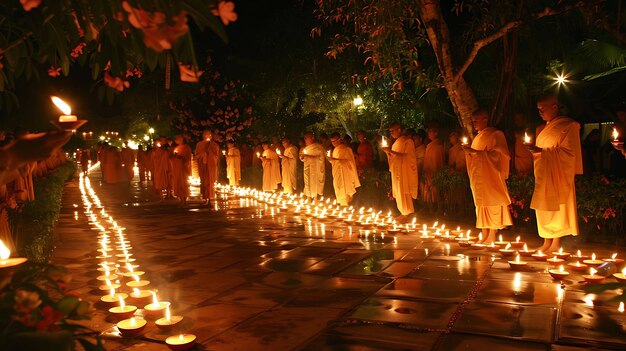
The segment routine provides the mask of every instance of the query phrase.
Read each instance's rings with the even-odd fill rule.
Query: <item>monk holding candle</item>
[[[370,142],[367,140],[366,136],[365,131],[362,130],[357,133],[357,138],[359,142],[357,149],[357,154],[356,165],[359,170],[369,169],[373,167],[374,155],[374,149]]]
[[[175,138],[176,146],[170,156],[171,167],[172,189],[175,196],[179,198],[182,207],[186,206],[189,193],[188,179],[191,174],[191,161],[192,153],[191,149],[184,139],[183,135],[177,135]]]
[[[313,199],[323,195],[325,176],[325,164],[324,160],[325,152],[324,147],[320,144],[316,142],[314,134],[311,132],[306,132],[304,136],[305,147],[301,149],[300,155],[299,155],[304,164],[304,195]]]
[[[406,220],[410,214],[414,213],[413,199],[417,199],[418,189],[418,180],[417,165],[413,140],[405,135],[401,125],[396,122],[391,124],[389,129],[391,137],[395,140],[391,148],[383,146],[382,150],[386,153],[388,160],[392,183],[392,193],[401,214],[397,220],[402,221]]]
[[[433,178],[435,173],[445,165],[445,151],[442,143],[438,136],[439,129],[433,126],[427,129],[427,135],[430,140],[426,147],[424,158],[423,170],[424,180],[424,188],[423,199],[428,205],[431,211],[432,211],[436,203],[438,203],[439,199],[438,191],[433,183]]]
[[[263,191],[274,191],[278,188],[278,184],[282,182],[281,178],[280,169],[279,159],[277,154],[275,150],[271,148],[269,142],[266,141],[262,143],[263,151],[261,158],[263,170]]]
[[[334,189],[337,202],[342,206],[348,206],[353,196],[356,192],[356,188],[360,187],[360,183],[358,177],[354,155],[350,146],[343,143],[341,137],[338,133],[334,133],[330,136],[330,140],[334,148],[332,152],[332,156],[327,159],[331,163]]]
[[[535,187],[530,207],[535,208],[539,235],[544,239],[544,243],[540,250],[547,252],[558,251],[561,246],[560,238],[567,235],[578,235],[578,230],[575,188],[575,174],[582,174],[582,159],[579,133],[580,125],[570,118],[559,115],[558,99],[555,93],[548,93],[543,95],[538,99],[537,106],[540,116],[546,121],[546,125],[538,135],[535,144],[527,143],[526,146],[533,155],[534,161]]]
[[[199,163],[199,166],[205,167],[206,174],[205,183],[202,189],[203,195],[208,205],[211,200],[215,200],[215,193],[214,184],[218,179],[218,172],[220,153],[221,153],[219,144],[213,137],[213,132],[206,130],[203,135],[204,139],[207,142],[200,151],[201,156],[205,161],[201,166]]]
[[[284,148],[283,154],[278,156],[281,158],[282,168],[282,180],[283,192],[287,194],[291,194],[295,193],[296,189],[297,179],[297,168],[298,150],[296,146],[291,144],[291,141],[287,138],[282,138],[282,144]]]
[[[194,152],[194,155],[197,163],[198,171],[198,175],[200,179],[200,189],[202,189],[201,194],[204,199],[205,193],[204,188],[205,190],[207,186],[208,180],[208,173],[207,158],[206,149],[211,137],[211,132],[207,130],[203,131],[202,139],[196,145]],[[209,200],[209,198],[205,198],[205,202]]]
[[[123,147],[121,151],[121,159],[124,171],[125,171],[126,180],[130,182],[134,176],[134,171],[135,157],[134,152],[127,144],[123,144]]]
[[[484,243],[495,242],[498,229],[513,225],[508,205],[511,203],[506,183],[509,173],[510,158],[506,138],[502,132],[492,127],[488,127],[489,117],[487,111],[480,109],[472,114],[472,123],[478,134],[472,142],[471,147],[467,145],[462,146],[465,152],[468,175],[476,209],[476,227],[481,229],[485,235]]]
[[[227,141],[227,145],[228,149],[225,155],[227,168],[227,177],[229,180],[229,185],[234,186],[238,186],[241,179],[241,173],[240,169],[241,155],[240,150],[235,146],[235,142],[231,139]]]
[[[153,150],[152,157],[154,171],[153,178],[153,185],[158,196],[162,199],[163,194],[163,190],[169,189],[169,176],[170,172],[169,151],[167,148],[166,138],[162,137],[160,141],[156,142]]]

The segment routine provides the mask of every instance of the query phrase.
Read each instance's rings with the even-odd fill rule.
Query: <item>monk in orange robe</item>
[[[533,155],[534,161],[535,186],[530,206],[535,210],[539,235],[544,239],[544,243],[540,249],[545,252],[558,251],[561,246],[560,238],[567,235],[578,235],[579,231],[577,219],[577,213],[575,187],[575,174],[582,174],[582,158],[580,138],[579,134],[580,126],[577,122],[559,114],[558,99],[555,93],[548,93],[543,95],[538,99],[537,106],[539,113],[546,125],[537,136],[535,144],[529,143],[525,145]]]
[[[154,171],[153,178],[153,186],[159,198],[163,199],[163,190],[169,189],[170,166],[168,145],[165,138],[161,138],[161,140],[155,143],[155,148],[153,149],[152,158]]]
[[[510,157],[505,136],[501,131],[489,126],[489,114],[484,110],[480,109],[472,114],[472,123],[478,134],[472,142],[471,146],[463,144],[463,150],[466,156],[468,174],[476,208],[476,227],[482,229],[484,236],[483,243],[495,242],[498,230],[513,224],[508,206],[511,202],[506,184],[509,173]]]
[[[188,179],[191,174],[191,163],[192,153],[191,149],[184,139],[183,135],[179,135],[175,137],[176,146],[170,155],[171,171],[172,189],[174,194],[181,202],[181,207],[186,207],[189,194],[189,188]]]
[[[207,205],[210,200],[215,200],[215,184],[218,180],[219,172],[219,164],[221,151],[220,146],[216,138],[210,138],[205,150],[207,163],[207,182],[206,186],[203,190],[205,191],[205,199],[207,199]]]
[[[370,142],[367,140],[366,136],[365,131],[362,130],[357,133],[357,139],[359,142],[357,149],[356,165],[358,170],[363,170],[367,169],[372,168],[374,159],[374,149]]]
[[[198,167],[198,173],[200,180],[200,189],[203,189],[202,193],[202,197],[208,202],[209,198],[205,198],[206,191],[203,190],[206,189],[208,181],[208,172],[207,157],[206,150],[211,137],[211,132],[206,129],[203,133],[202,139],[196,145],[195,149],[194,154]]]
[[[466,156],[461,144],[458,133],[453,131],[449,136],[449,141],[451,146],[448,150],[448,165],[452,170],[465,173],[467,171],[466,164]]]
[[[119,181],[119,177],[120,173],[119,170],[121,163],[120,157],[119,153],[115,147],[109,145],[104,151],[105,153],[105,182],[110,183],[116,183]]]
[[[407,220],[409,215],[414,213],[413,199],[416,199],[418,194],[418,177],[414,143],[412,139],[405,135],[401,125],[397,122],[391,124],[389,129],[391,137],[395,140],[391,148],[383,146],[382,150],[387,154],[392,183],[392,193],[401,214],[397,219],[400,222]]]
[[[437,188],[433,183],[434,174],[445,165],[445,153],[443,144],[438,137],[438,128],[434,127],[430,127],[427,131],[427,135],[430,141],[426,147],[424,158],[423,172],[424,174],[424,191],[423,198],[425,202],[429,204],[431,211],[432,211],[434,204],[439,201]]]

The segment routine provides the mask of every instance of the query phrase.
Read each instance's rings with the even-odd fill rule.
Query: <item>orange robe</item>
[[[531,152],[523,145],[524,139],[523,141],[524,135],[517,133],[515,135],[515,143],[514,145],[515,149],[514,151],[515,155],[514,164],[515,170],[519,173],[527,175],[533,171],[533,156]]]
[[[392,186],[392,194],[396,201],[398,209],[402,215],[407,215],[414,212],[414,208],[412,199],[416,199],[418,194],[418,177],[414,143],[412,139],[406,136],[402,136],[395,140],[391,148],[395,153],[388,153],[389,170],[391,174]]]
[[[194,153],[195,158],[197,163],[198,171],[198,175],[200,179],[201,189],[205,189],[207,187],[207,183],[208,171],[206,149],[207,149],[208,141],[206,140],[200,140],[196,145]]]
[[[358,144],[357,152],[356,165],[358,169],[367,169],[372,167],[374,158],[374,150],[372,144],[367,141]]]
[[[463,172],[467,172],[466,161],[465,152],[464,152],[460,143],[457,143],[449,148],[448,153],[448,166],[452,169],[456,171]]]
[[[534,154],[535,187],[530,207],[535,208],[539,235],[544,238],[556,238],[568,235],[578,235],[579,231],[577,219],[577,214],[575,188],[575,174],[582,174],[582,156],[579,132],[580,126],[577,122],[566,117],[558,117],[546,125],[536,139],[536,146],[542,149],[541,153]]]
[[[279,160],[277,153],[273,149],[269,148],[264,151],[261,158],[263,170],[263,191],[273,191],[277,189],[279,184],[282,182],[280,171],[280,167]]]
[[[467,169],[475,205],[477,219],[476,228],[500,229],[512,225],[512,221],[508,205],[511,203],[506,183],[509,173],[510,156],[505,136],[502,132],[494,128],[490,127],[479,132],[472,142],[471,147],[474,151],[466,153]]]
[[[119,151],[112,149],[107,149],[103,151],[105,154],[105,175],[104,173],[105,178],[105,182],[110,183],[117,183],[119,180],[119,173],[118,169],[121,163],[120,158]]]
[[[360,187],[360,182],[358,176],[355,159],[352,149],[348,146],[344,145],[338,145],[332,152],[332,159],[329,159],[332,167],[333,185],[337,202],[342,206],[348,206],[349,203],[352,197],[356,192],[356,188]]]
[[[304,184],[304,195],[311,198],[324,194],[325,170],[325,151],[323,146],[317,142],[304,147],[302,150],[302,154],[309,155],[300,157],[304,164],[303,170]]]
[[[235,147],[228,149],[228,152],[226,156],[227,173],[227,177],[229,181],[229,185],[234,186],[238,186],[241,179],[241,172],[240,168],[241,164],[241,155],[240,150]]]
[[[205,193],[205,198],[211,200],[215,199],[215,189],[214,185],[218,180],[218,174],[219,170],[220,148],[219,144],[215,141],[211,140],[207,145],[206,151],[207,165],[207,183],[204,189]]]
[[[121,154],[121,159],[126,178],[130,182],[134,176],[134,172],[135,156],[133,150],[127,147],[122,149]]]
[[[187,198],[189,195],[189,190],[188,179],[191,174],[191,164],[192,152],[190,147],[186,144],[176,146],[170,156],[172,189],[175,196],[181,199]]]
[[[154,171],[153,178],[153,185],[156,190],[161,191],[169,188],[169,176],[170,172],[169,151],[165,149],[161,148],[155,148],[152,154],[152,158]]]
[[[445,154],[442,142],[438,139],[435,139],[426,146],[423,169],[424,177],[424,192],[423,197],[424,201],[431,203],[438,201],[438,192],[432,181],[435,173],[445,165]]]

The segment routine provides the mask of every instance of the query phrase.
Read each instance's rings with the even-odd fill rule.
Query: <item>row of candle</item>
[[[80,189],[85,212],[93,229],[98,231],[99,254],[97,258],[102,260],[97,270],[103,274],[98,276],[97,281],[106,283],[98,288],[109,293],[101,297],[101,301],[105,306],[109,307],[108,311],[118,321],[116,326],[122,335],[131,336],[140,334],[148,323],[146,319],[135,316],[139,306],[143,306],[143,317],[150,319],[156,319],[154,323],[160,330],[169,331],[182,322],[184,316],[171,316],[170,302],[158,300],[156,292],[151,290],[139,290],[150,285],[151,281],[143,279],[145,272],[138,270],[139,266],[131,252],[132,247],[130,242],[124,234],[124,228],[119,226],[112,216],[106,212],[91,185],[89,179],[81,174],[80,179]],[[196,336],[192,334],[181,334],[170,336],[165,341],[172,350],[185,350],[192,347],[195,343]],[[133,292],[128,293],[115,291],[118,289],[126,289]],[[115,242],[115,249],[111,246],[112,238]],[[94,213],[92,208],[101,209]],[[119,271],[122,266],[125,272]],[[127,280],[122,287],[123,279]],[[118,254],[112,254],[113,250]]]

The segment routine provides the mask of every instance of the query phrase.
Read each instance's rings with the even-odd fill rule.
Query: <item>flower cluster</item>
[[[108,71],[104,73],[104,82],[107,86],[120,92],[124,91],[125,88],[129,88],[130,87],[130,83],[129,82],[122,79],[123,78],[115,77],[111,76],[109,72]]]
[[[172,24],[168,24],[168,20],[163,12],[156,11],[151,12],[138,8],[132,7],[127,1],[123,1],[121,6],[126,12],[129,23],[134,27],[142,31],[143,35],[144,44],[156,52],[160,52],[171,49],[175,41],[181,36],[187,32],[189,28],[187,24],[187,15],[185,11],[182,11],[177,15],[169,19]]]
[[[83,54],[83,49],[87,44],[84,42],[80,42],[76,47],[71,50],[70,55],[73,59],[77,59],[79,56]]]

